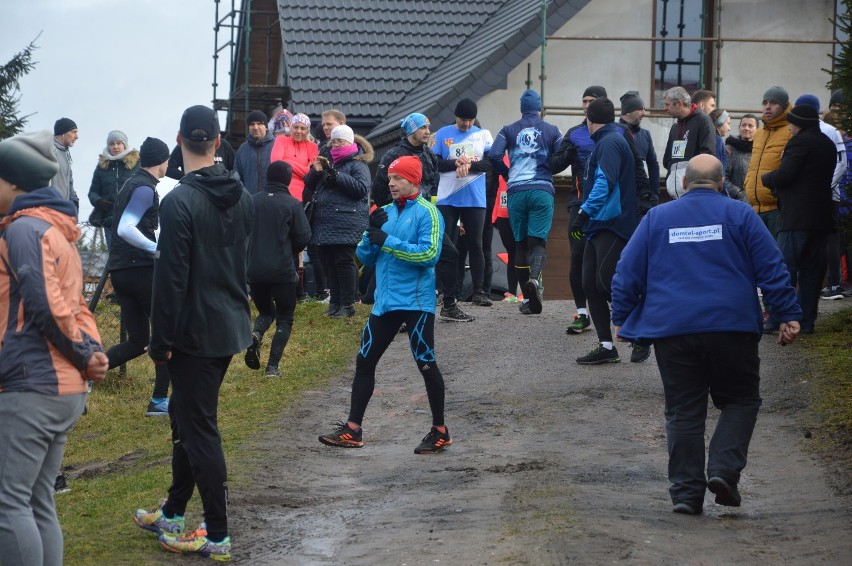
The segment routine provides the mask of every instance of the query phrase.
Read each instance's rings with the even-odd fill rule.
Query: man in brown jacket
[[[777,236],[777,222],[779,213],[776,198],[764,184],[761,177],[765,174],[775,170],[780,166],[782,153],[791,136],[788,126],[787,116],[791,108],[787,91],[779,86],[772,86],[763,94],[763,127],[758,130],[754,137],[752,154],[743,188],[753,209],[757,212],[773,237]]]

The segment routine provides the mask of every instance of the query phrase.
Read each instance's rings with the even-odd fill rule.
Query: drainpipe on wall
[[[547,0],[542,0],[542,9],[541,18],[542,22],[541,35],[541,63],[540,84],[540,93],[543,107],[544,109],[545,93],[545,85],[546,75],[545,71],[546,65],[545,66],[546,58],[546,29],[547,7]]]
[[[251,111],[249,98],[250,92],[250,61],[251,63],[250,50],[251,20],[251,0],[245,0],[245,10],[243,15],[245,19],[245,54],[244,58],[245,72],[245,80],[244,84],[245,94],[245,98],[244,109],[247,117],[250,111]]]

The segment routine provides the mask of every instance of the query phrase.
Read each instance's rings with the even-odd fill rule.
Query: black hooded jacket
[[[297,282],[298,278],[294,258],[305,248],[311,237],[311,229],[305,214],[302,203],[290,195],[288,186],[280,183],[267,183],[263,190],[252,196],[255,217],[252,229],[248,269],[248,281],[254,283],[260,282],[276,284]]]
[[[219,164],[188,173],[162,201],[160,208],[161,232],[154,263],[153,307],[151,316],[152,332],[149,353],[154,360],[165,359],[167,351],[177,350],[198,357],[222,357],[232,355],[246,348],[251,342],[250,312],[246,277],[249,241],[254,213],[250,196],[238,179],[227,171],[223,165]]]
[[[402,137],[400,141],[385,153],[378,167],[371,189],[371,199],[377,206],[383,206],[393,201],[389,188],[387,169],[393,161],[400,157],[409,155],[418,157],[422,165],[422,177],[420,187],[421,194],[428,200],[431,196],[436,195],[439,181],[438,157],[427,145],[415,146],[409,142],[407,137]]]

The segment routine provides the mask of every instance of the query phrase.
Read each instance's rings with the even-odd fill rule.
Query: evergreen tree
[[[849,110],[852,99],[852,15],[852,0],[841,0],[845,9],[842,14],[839,10],[835,23],[838,31],[837,35],[844,38],[837,55],[833,57],[834,69],[831,79],[828,84],[830,90],[843,89],[844,99],[840,106],[841,129],[847,132],[852,132],[852,114]]]
[[[0,66],[0,141],[22,132],[29,116],[18,117],[18,106],[20,98],[20,79],[33,69],[36,63],[32,59],[33,52],[37,47],[34,39],[25,49],[13,56],[11,60],[4,65]]]

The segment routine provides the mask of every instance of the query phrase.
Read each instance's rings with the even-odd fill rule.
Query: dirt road
[[[763,406],[741,484],[742,508],[717,507],[708,491],[703,516],[672,514],[667,488],[662,392],[654,357],[642,364],[629,364],[629,348],[619,345],[623,363],[592,367],[577,366],[573,360],[595,345],[594,333],[568,337],[564,332],[569,303],[549,300],[540,316],[520,316],[515,305],[499,303],[492,308],[469,307],[479,318],[471,324],[439,323],[435,331],[438,360],[447,384],[447,422],[455,443],[441,455],[415,456],[412,451],[431,425],[424,389],[402,334],[396,339],[378,368],[376,393],[364,419],[364,449],[336,449],[319,444],[316,437],[347,416],[351,374],[341,375],[328,390],[310,391],[282,419],[263,442],[260,471],[251,487],[233,488],[230,507],[235,562],[245,564],[320,565],[647,564],[852,564],[852,516],[849,497],[838,496],[828,487],[824,470],[804,449],[800,415],[808,367],[802,358],[801,342],[783,349],[767,338],[761,342]],[[838,304],[820,305],[834,311]]]

